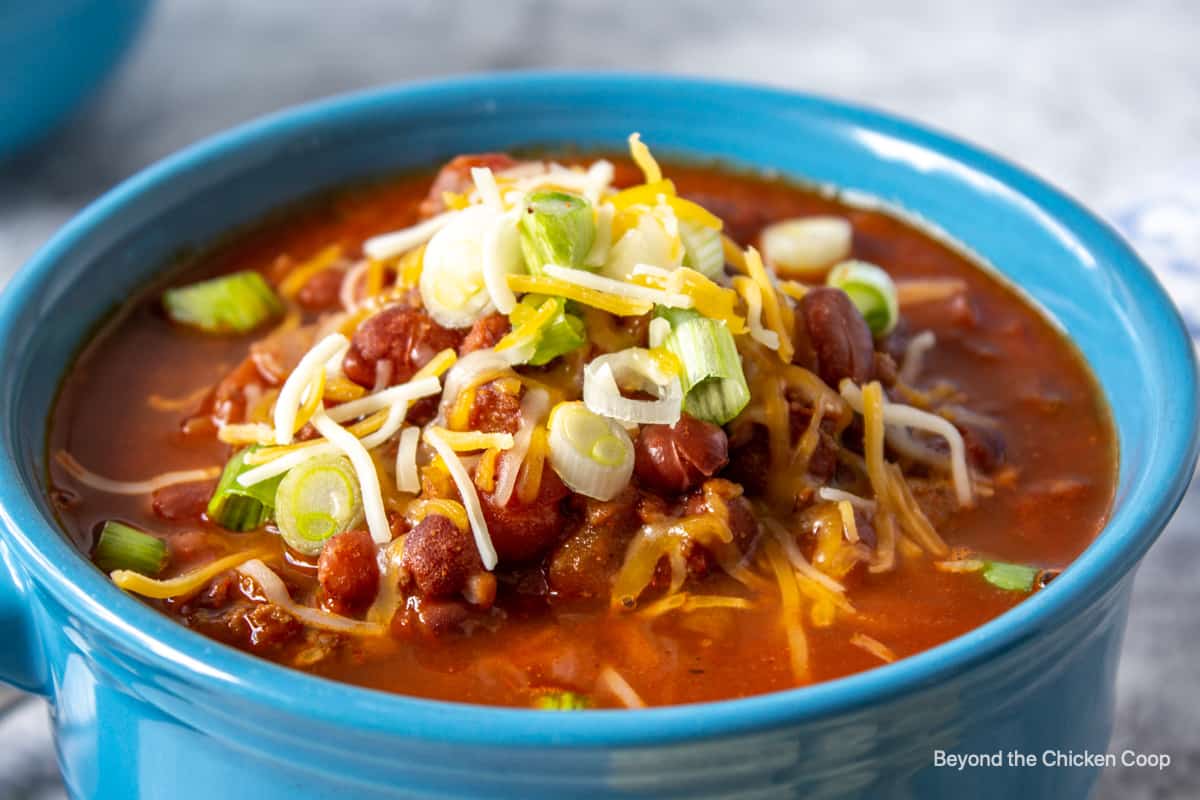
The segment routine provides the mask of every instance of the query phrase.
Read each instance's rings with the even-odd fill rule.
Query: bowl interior
[[[1191,350],[1176,313],[1150,274],[1112,231],[1067,198],[1026,174],[977,150],[881,114],[808,97],[735,85],[624,76],[521,76],[475,79],[362,94],[266,119],[188,150],[123,184],[77,218],[13,281],[0,314],[0,340],[9,383],[0,397],[0,438],[9,453],[0,502],[41,562],[106,605],[128,603],[133,625],[160,632],[152,613],[117,592],[81,559],[70,554],[41,491],[45,474],[44,423],[62,373],[89,332],[121,299],[155,275],[181,249],[200,246],[273,208],[330,186],[407,168],[428,167],[456,153],[543,145],[619,149],[632,129],[663,153],[710,158],[860,192],[934,224],[1020,286],[1062,326],[1090,362],[1112,409],[1119,437],[1121,475],[1113,520],[1100,540],[1048,590],[972,634],[902,664],[834,683],[877,689],[905,670],[936,669],[990,640],[1017,635],[1022,627],[1061,611],[1086,589],[1126,570],[1153,540],[1182,491],[1195,456],[1195,376]]]

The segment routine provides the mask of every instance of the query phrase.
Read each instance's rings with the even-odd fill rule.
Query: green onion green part
[[[555,302],[558,308],[550,321],[542,328],[533,354],[526,363],[532,366],[541,366],[564,354],[574,351],[586,343],[587,339],[585,327],[581,318],[566,311],[566,301],[562,298],[550,298],[539,295],[525,295],[510,314],[511,325],[515,328],[539,310],[548,299]]]
[[[592,206],[584,197],[557,191],[538,191],[527,196],[519,224],[522,249],[528,270],[532,275],[540,275],[547,263],[580,269],[595,240],[596,228]]]
[[[211,333],[224,334],[249,332],[282,312],[283,308],[279,299],[259,272],[248,270],[219,277],[182,287],[169,289],[163,293],[163,304],[169,319]]]
[[[245,464],[245,456],[258,447],[254,446],[237,452],[226,464],[214,493],[207,507],[206,513],[210,521],[230,531],[243,532],[257,529],[270,519],[274,508],[276,489],[283,477],[278,476],[247,487],[237,482],[237,478],[252,467]]]
[[[533,703],[534,709],[553,711],[565,711],[584,710],[590,708],[592,704],[590,699],[584,694],[566,690],[562,691],[551,691],[540,694]]]
[[[167,562],[167,548],[165,542],[147,533],[120,522],[110,520],[104,523],[93,550],[93,561],[102,571],[129,570],[153,577],[161,573]]]
[[[690,220],[679,220],[678,225],[680,239],[684,248],[683,265],[691,268],[711,279],[716,279],[724,273],[725,257],[720,231]]]
[[[982,572],[984,579],[998,588],[1009,591],[1032,592],[1034,581],[1039,570],[1033,567],[1017,564],[995,561],[987,561]]]
[[[709,319],[692,310],[657,307],[656,316],[668,320],[672,329],[664,339],[663,346],[675,355],[683,367],[684,408],[691,416],[722,426],[737,416],[750,401],[750,393],[733,337],[723,321]]]
[[[861,261],[844,261],[833,268],[827,277],[827,284],[846,293],[865,319],[873,335],[882,336],[892,331],[899,319],[898,293],[895,285],[888,273],[873,264]]]
[[[362,523],[364,512],[357,476],[351,463],[346,457],[338,455],[311,459],[289,470],[278,485],[275,498],[275,522],[286,543],[295,551],[310,556],[318,555],[327,540]]]

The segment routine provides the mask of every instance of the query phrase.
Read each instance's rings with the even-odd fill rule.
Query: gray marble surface
[[[1103,211],[1113,213],[1182,178],[1180,165],[1200,160],[1200,7],[1195,0],[1147,2],[976,2],[907,0],[801,4],[759,0],[689,3],[601,0],[488,2],[363,0],[340,4],[278,0],[163,0],[149,24],[144,39],[99,100],[44,146],[0,171],[0,278],[9,276],[51,233],[86,202],[141,167],[209,133],[292,103],[366,86],[454,72],[537,67],[626,68],[738,77],[828,93],[894,110],[962,135],[1028,166]],[[1167,772],[1110,769],[1097,789],[1098,798],[1185,798],[1200,795],[1200,584],[1200,492],[1194,491],[1140,570],[1119,679],[1119,717],[1113,747],[1168,752],[1175,762]],[[37,701],[16,704],[0,689],[0,798],[61,798],[44,711]]]

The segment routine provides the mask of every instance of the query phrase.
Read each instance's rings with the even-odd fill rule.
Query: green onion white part
[[[720,231],[690,220],[679,220],[678,230],[684,249],[683,265],[692,268],[706,277],[715,280],[724,274],[725,257]]]
[[[521,238],[518,226],[520,208],[510,212],[497,216],[487,231],[483,244],[483,263],[482,272],[485,286],[493,304],[499,313],[509,314],[518,302],[507,282],[507,275],[526,271],[521,246]]]
[[[852,227],[846,219],[833,216],[812,216],[781,221],[771,224],[762,232],[761,239],[764,257],[782,276],[803,279],[816,278],[837,263],[850,256],[852,241]]]
[[[437,323],[448,328],[467,328],[494,309],[483,274],[485,240],[497,215],[496,209],[481,205],[474,205],[460,211],[440,230],[435,233],[426,246],[419,284],[419,291],[426,310]]]
[[[552,468],[572,491],[603,501],[611,500],[630,482],[634,464],[634,447],[629,435],[616,420],[598,415],[579,402],[563,402],[554,407],[549,420],[549,457]]]
[[[835,266],[827,278],[827,285],[840,289],[846,293],[865,319],[874,336],[884,336],[894,328],[899,318],[899,306],[896,286],[887,272],[875,265],[861,261],[845,261]]]
[[[311,420],[314,428],[332,444],[348,457],[357,475],[368,528],[373,540],[378,544],[388,544],[392,537],[384,506],[377,471],[365,443],[325,415],[324,408],[318,407]]]
[[[672,239],[663,223],[654,212],[648,210],[639,216],[637,226],[627,230],[613,246],[601,270],[601,274],[615,281],[626,281],[632,275],[635,265],[642,263],[677,266],[681,263],[682,252],[675,258]],[[669,207],[665,207],[670,216],[673,221],[674,216]]]
[[[750,400],[750,393],[733,336],[723,321],[709,319],[693,311],[682,311],[659,308],[655,314],[669,322],[672,331],[664,338],[663,347],[675,355],[683,368],[684,408],[691,416],[722,426],[741,413]]]
[[[593,412],[625,423],[644,424],[675,424],[681,415],[684,393],[679,376],[666,372],[655,357],[647,350],[640,348],[630,348],[618,352],[599,356],[588,363],[584,371],[583,403]],[[655,400],[638,400],[625,397],[622,393],[622,386],[630,390],[647,392],[655,396]]]
[[[295,551],[311,556],[319,554],[329,538],[360,525],[364,515],[364,508],[354,465],[344,456],[328,456],[310,460],[288,472],[279,483],[274,501],[275,511],[275,522],[285,542]]]

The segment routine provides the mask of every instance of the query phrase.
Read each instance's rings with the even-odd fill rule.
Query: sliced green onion
[[[539,191],[531,194],[526,198],[524,211],[519,222],[522,248],[529,272],[538,276],[547,264],[576,268],[582,268],[595,239],[596,228],[592,206],[584,197],[557,191]]]
[[[804,279],[818,278],[834,265],[848,258],[851,253],[853,230],[848,220],[834,216],[814,216],[783,220],[770,225],[760,234],[764,257],[782,277]]]
[[[678,223],[678,232],[684,248],[683,265],[691,268],[711,279],[716,279],[724,273],[725,257],[720,231],[690,220],[680,219]]]
[[[237,480],[240,475],[253,468],[245,463],[246,454],[258,448],[254,446],[238,452],[227,462],[206,511],[209,520],[229,531],[243,532],[257,529],[270,519],[274,506],[276,489],[283,477],[277,476],[249,486],[242,486]]]
[[[1035,579],[1039,569],[1024,565],[995,561],[986,561],[982,573],[985,580],[998,588],[1009,591],[1028,592],[1032,590]]]
[[[663,346],[675,355],[683,367],[684,408],[691,416],[722,426],[737,416],[750,401],[750,393],[733,337],[723,321],[709,319],[692,310],[660,308],[656,308],[656,316],[667,320],[672,330],[664,339]]]
[[[104,523],[93,550],[93,561],[102,571],[128,570],[152,577],[158,575],[167,563],[167,548],[165,542],[149,534],[122,523],[110,520]]]
[[[345,456],[325,456],[306,461],[288,471],[278,485],[275,501],[276,524],[286,543],[295,551],[311,556],[319,554],[326,541],[335,535],[360,525],[364,517],[364,510],[356,475],[352,463]]]
[[[552,411],[549,420],[549,455],[551,466],[567,486],[575,492],[603,501],[612,499],[629,484],[634,464],[634,447],[629,435],[618,422],[591,412],[582,402],[566,402],[558,404]]]
[[[534,366],[543,366],[559,356],[573,351],[585,344],[587,337],[583,321],[577,316],[566,312],[566,301],[562,298],[550,298],[540,295],[525,295],[515,307],[510,315],[510,321],[514,330],[540,309],[547,300],[555,302],[557,306],[555,314],[541,330],[532,356],[525,363]]]
[[[861,261],[845,261],[835,266],[826,280],[829,286],[840,289],[846,293],[865,319],[873,335],[882,336],[890,332],[895,326],[899,318],[898,292],[895,285],[887,272],[872,264]]]
[[[248,270],[211,279],[187,286],[165,290],[162,301],[167,314],[173,321],[211,333],[247,333],[282,312],[282,305],[275,293],[258,272]]]
[[[560,691],[550,691],[540,694],[535,700],[533,705],[534,709],[553,711],[563,711],[584,710],[590,708],[592,704],[590,698],[583,694],[571,691],[564,690]]]
[[[592,412],[624,423],[637,424],[674,424],[680,417],[683,408],[684,390],[673,359],[665,359],[651,351],[636,347],[594,357],[586,366],[584,372],[583,399],[585,405]],[[654,400],[636,399],[624,396],[623,389],[651,394]]]
[[[493,310],[494,305],[488,285],[490,272],[492,285],[496,284],[510,272],[518,271],[520,258],[519,249],[508,235],[501,236],[503,221],[498,221],[496,211],[489,206],[473,205],[455,213],[448,223],[434,234],[427,244],[424,252],[418,287],[424,308],[440,326],[457,329],[466,328]]]

